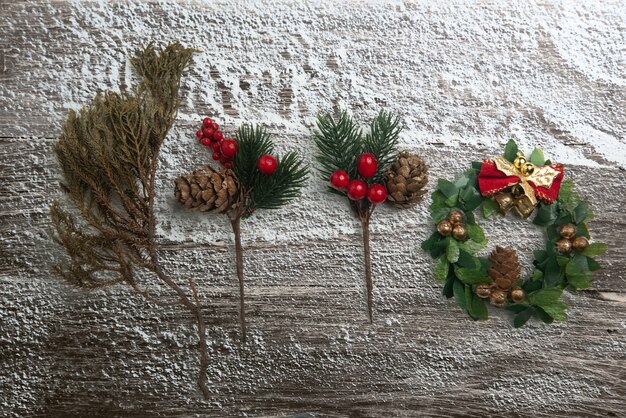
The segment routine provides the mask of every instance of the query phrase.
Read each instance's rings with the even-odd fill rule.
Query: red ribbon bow
[[[551,164],[547,166],[534,166],[533,174],[525,175],[515,168],[513,164],[501,157],[497,157],[493,160],[484,160],[478,178],[478,183],[481,194],[484,196],[492,195],[505,189],[518,184],[524,189],[525,194],[534,205],[537,198],[548,204],[552,204],[558,195],[563,178],[563,172],[564,168],[562,164]]]

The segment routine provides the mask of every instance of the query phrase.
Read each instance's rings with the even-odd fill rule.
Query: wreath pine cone
[[[427,174],[428,168],[425,162],[419,155],[404,151],[399,153],[386,174],[388,194],[388,200],[395,206],[401,208],[408,208],[413,206],[420,201],[425,192],[424,187],[428,183],[428,178]]]
[[[511,248],[504,248],[497,245],[489,257],[492,267],[487,272],[497,287],[503,290],[509,290],[517,280],[521,272],[521,268],[517,254],[515,250]]]
[[[239,183],[233,171],[229,169],[221,169],[218,171],[208,166],[200,170],[196,170],[191,173],[183,175],[175,180],[175,198],[187,208],[203,212],[215,210],[220,213],[226,212],[239,203]]]

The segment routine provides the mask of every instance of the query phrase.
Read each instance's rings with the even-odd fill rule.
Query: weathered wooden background
[[[267,2],[244,6],[242,2],[49,2],[2,0],[0,10],[0,416],[288,416],[307,412],[316,416],[501,415],[623,416],[626,408],[626,253],[625,249],[626,163],[626,9],[623,2],[380,2]],[[360,230],[343,202],[327,194],[317,176],[311,179],[301,200],[279,211],[259,213],[244,224],[250,341],[243,347],[238,342],[237,289],[232,258],[232,239],[224,217],[184,213],[172,199],[172,178],[205,162],[211,156],[194,141],[193,133],[202,116],[213,115],[230,132],[243,121],[266,124],[281,149],[297,149],[313,164],[312,128],[316,112],[346,106],[364,123],[382,107],[401,113],[406,125],[401,146],[421,152],[429,160],[432,178],[450,178],[473,160],[498,153],[512,133],[527,150],[540,145],[551,158],[565,163],[580,192],[591,199],[598,218],[591,225],[597,239],[610,243],[610,252],[601,259],[605,267],[590,290],[567,295],[570,321],[549,326],[534,322],[519,331],[512,328],[507,315],[494,311],[489,322],[473,323],[450,301],[445,301],[431,275],[431,260],[419,251],[419,244],[431,231],[425,202],[412,210],[379,209],[372,226],[376,308],[374,325],[367,324],[361,264]],[[121,287],[90,293],[74,290],[49,274],[50,264],[63,255],[48,239],[48,206],[58,195],[58,171],[51,149],[67,109],[85,105],[96,91],[131,82],[125,59],[136,46],[152,40],[159,43],[177,39],[202,51],[184,82],[183,108],[164,149],[159,186],[160,235],[168,270],[181,279],[192,275],[200,284],[210,334],[212,402],[202,401],[195,384],[197,364],[196,337],[190,317],[178,307],[160,308]],[[538,229],[509,217],[485,225],[493,243],[512,243],[523,255],[527,271],[530,251],[543,241]]]

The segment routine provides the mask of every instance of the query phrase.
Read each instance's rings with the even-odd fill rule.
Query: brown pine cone
[[[388,200],[395,206],[401,208],[408,208],[414,206],[421,198],[425,193],[424,186],[428,183],[428,178],[427,174],[428,168],[424,160],[418,155],[404,151],[398,154],[398,155],[386,174],[388,194]]]
[[[233,171],[229,169],[222,169],[218,172],[209,166],[207,166],[200,170],[196,170],[191,173],[183,175],[175,180],[175,196],[177,200],[187,208],[203,212],[215,210],[220,213],[223,213],[239,203],[239,183]]]
[[[503,290],[509,290],[517,280],[521,272],[521,268],[517,254],[515,250],[511,248],[505,248],[497,246],[492,252],[489,257],[492,267],[487,272],[497,287]]]

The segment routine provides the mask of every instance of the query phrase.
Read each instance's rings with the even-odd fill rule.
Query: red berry
[[[203,136],[203,130],[201,129],[196,132],[196,136],[199,138],[202,138]]]
[[[226,164],[226,163],[231,161],[232,160],[228,157],[222,154],[219,160],[222,164]]]
[[[202,137],[200,141],[202,145],[209,146],[211,144],[211,140],[210,139],[206,137]]]
[[[220,152],[221,150],[221,146],[219,142],[212,142],[210,146],[214,152]]]
[[[222,141],[223,137],[223,133],[222,132],[218,130],[219,131],[215,131],[213,135],[213,139],[216,141]]]
[[[374,204],[378,204],[382,203],[386,200],[387,196],[387,191],[384,185],[378,184],[374,184],[368,188],[367,193],[367,197],[370,202]]]
[[[219,130],[219,125],[217,123],[213,122],[211,125],[211,128],[215,131]]]
[[[231,158],[235,156],[238,151],[238,142],[232,139],[228,139],[221,142],[221,151],[223,155],[229,158]]]
[[[266,154],[260,157],[257,162],[257,166],[260,172],[267,175],[270,175],[277,169],[278,165],[277,161],[272,155]]]
[[[233,165],[234,164],[230,161],[226,161],[228,162],[223,163],[223,166],[228,169],[232,169]]]
[[[347,186],[350,180],[348,175],[345,171],[341,170],[336,170],[331,174],[330,179],[330,186],[338,190],[345,189]]]
[[[212,119],[207,117],[208,118],[204,118],[202,123],[203,125],[203,127],[209,127],[211,126],[213,122]]]
[[[203,136],[209,138],[211,138],[213,135],[214,131],[210,128],[204,128],[203,131]]]
[[[359,173],[362,177],[367,178],[371,177],[375,175],[377,170],[377,163],[376,159],[374,155],[370,153],[364,153],[359,156],[357,163],[357,169]]]
[[[348,197],[352,200],[358,200],[362,199],[366,196],[367,190],[367,185],[364,180],[357,179],[349,182],[347,186],[347,191]]]
[[[222,155],[218,152],[214,152],[212,155],[213,160],[220,160],[221,156]]]

